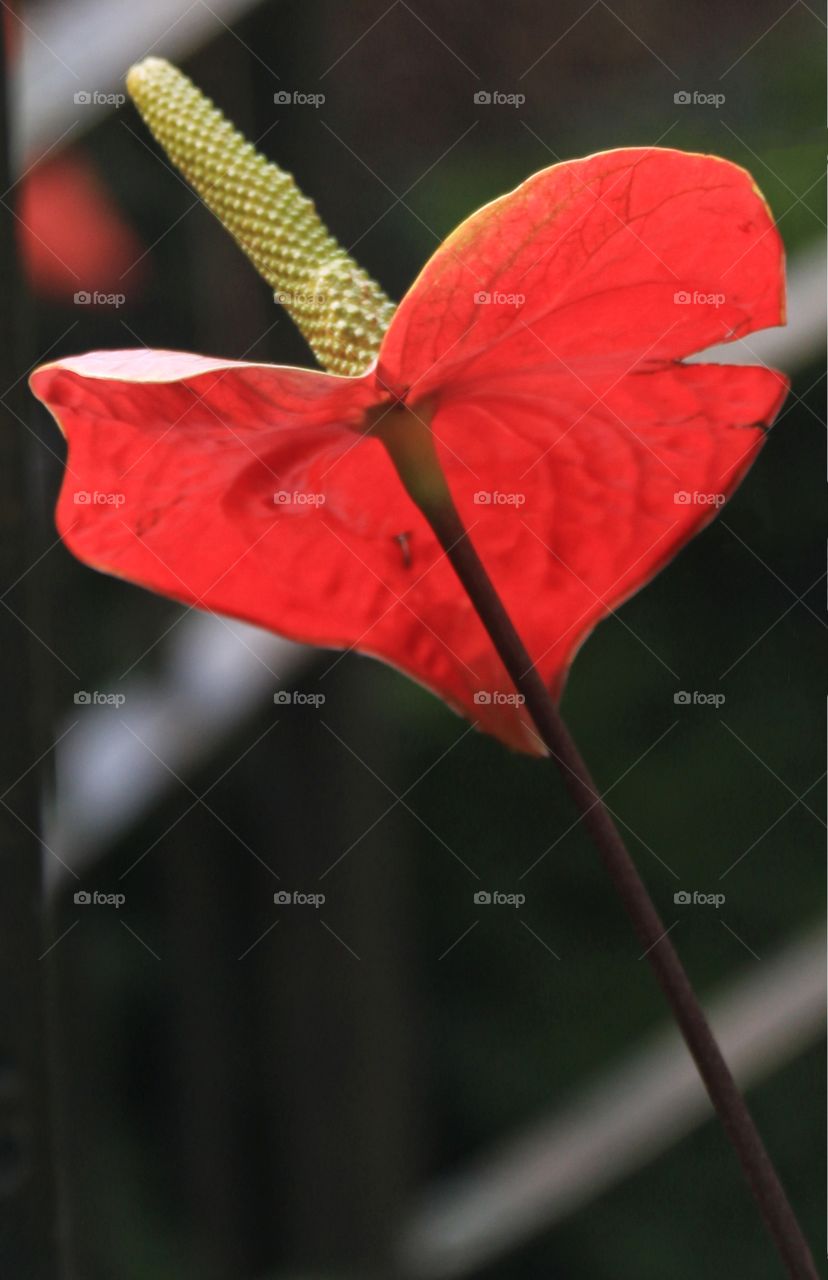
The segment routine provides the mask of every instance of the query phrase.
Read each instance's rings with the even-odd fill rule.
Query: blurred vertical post
[[[276,1170],[271,1210],[278,1264],[310,1277],[338,1274],[391,1279],[399,1274],[394,1255],[396,1235],[420,1178],[428,1131],[421,1085],[423,1031],[415,962],[413,870],[403,810],[383,815],[389,794],[371,770],[378,765],[398,795],[404,788],[394,777],[398,737],[376,691],[376,675],[355,659],[338,667],[335,677],[323,685],[328,700],[316,724],[295,716],[293,726],[283,723],[271,739],[258,792],[263,849],[269,836],[282,890],[306,889],[326,895],[315,920],[304,907],[279,907],[279,925],[256,952],[264,983],[262,1038],[270,1141]]]
[[[39,961],[47,946],[43,939],[42,851],[37,832],[39,819],[39,778],[34,766],[45,749],[35,712],[31,623],[25,574],[36,557],[34,504],[27,500],[30,490],[29,437],[19,420],[25,420],[26,317],[17,265],[10,121],[10,78],[8,72],[8,26],[11,14],[5,11],[0,22],[0,296],[0,601],[0,650],[3,662],[0,701],[3,731],[0,735],[0,1068],[0,1273],[21,1280],[51,1280],[59,1276],[55,1191],[50,1122],[51,1108],[47,1069],[48,1042],[45,1012],[46,966]],[[13,611],[6,601],[14,586]]]

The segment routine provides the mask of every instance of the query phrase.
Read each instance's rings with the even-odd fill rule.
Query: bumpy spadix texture
[[[430,418],[440,464],[470,535],[545,682],[558,695],[573,656],[591,628],[645,583],[708,522],[746,474],[786,393],[785,378],[769,368],[685,362],[684,357],[784,320],[783,248],[769,212],[747,173],[724,160],[670,150],[624,148],[553,166],[474,214],[438,249],[398,306],[373,367],[356,377],[150,350],[93,353],[44,365],[30,380],[70,440],[67,470],[58,510],[58,527],[69,546],[84,562],[193,605],[245,618],[291,638],[375,655],[407,672],[500,741],[532,753],[543,749],[511,681],[421,512],[405,492],[379,439],[365,429],[402,402],[411,413]]]
[[[372,363],[394,311],[394,304],[334,239],[320,219],[312,201],[302,195],[292,176],[261,156],[182,72],[163,59],[149,58],[131,69],[127,79],[128,91],[157,140],[209,208],[215,213],[275,292],[276,298],[289,312],[324,368],[336,374],[357,375]]]

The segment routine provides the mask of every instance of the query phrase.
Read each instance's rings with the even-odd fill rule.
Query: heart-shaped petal
[[[513,192],[485,206],[459,226],[435,252],[399,306],[379,353],[380,376],[391,389],[424,396],[466,365],[477,376],[529,369],[582,376],[591,371],[627,372],[643,364],[675,359],[784,321],[784,262],[779,235],[762,197],[746,170],[717,157],[654,148],[615,150],[556,165],[534,175]]]

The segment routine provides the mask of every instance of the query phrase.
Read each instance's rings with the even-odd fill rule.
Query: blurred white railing
[[[400,1244],[401,1274],[421,1278],[470,1275],[585,1206],[627,1175],[654,1159],[711,1116],[711,1105],[684,1043],[672,1025],[616,1063],[557,1113],[534,1119],[524,1130],[449,1179],[431,1187],[404,1230]],[[707,1011],[728,1063],[742,1087],[754,1084],[794,1057],[822,1034],[825,1017],[825,938],[823,930],[794,942],[773,959],[763,961],[708,1004]]]
[[[99,122],[112,107],[102,102],[74,103],[77,93],[123,94],[125,73],[134,62],[152,53],[169,58],[182,57],[219,34],[255,5],[255,0],[169,0],[55,0],[26,8],[25,25],[8,16],[20,48],[13,82],[18,123],[16,148],[20,163],[25,163],[63,139],[72,140]]]
[[[135,675],[107,685],[106,692],[123,695],[123,705],[80,705],[58,731],[64,734],[56,748],[56,791],[46,822],[46,853],[47,884],[58,891],[71,871],[80,876],[173,789],[221,750],[222,743],[258,709],[273,704],[273,694],[286,682],[290,688],[315,651],[238,622],[193,611],[176,625],[162,643],[161,670],[154,677]]]

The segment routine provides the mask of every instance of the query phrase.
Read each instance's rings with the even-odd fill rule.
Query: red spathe
[[[712,516],[748,470],[787,391],[785,377],[766,368],[679,363],[683,356],[785,320],[782,242],[748,173],[724,160],[663,149],[610,151],[547,169],[465,221],[436,252],[398,307],[374,367],[359,378],[162,351],[98,352],[41,366],[30,381],[69,439],[69,457],[58,509],[59,532],[79,559],[185,603],[243,618],[296,640],[371,653],[399,667],[512,748],[543,751],[508,677],[426,522],[406,495],[380,442],[364,434],[366,410],[402,399],[414,409],[428,396],[438,451],[462,518],[540,672],[558,694],[573,655],[591,627],[655,574]]]

